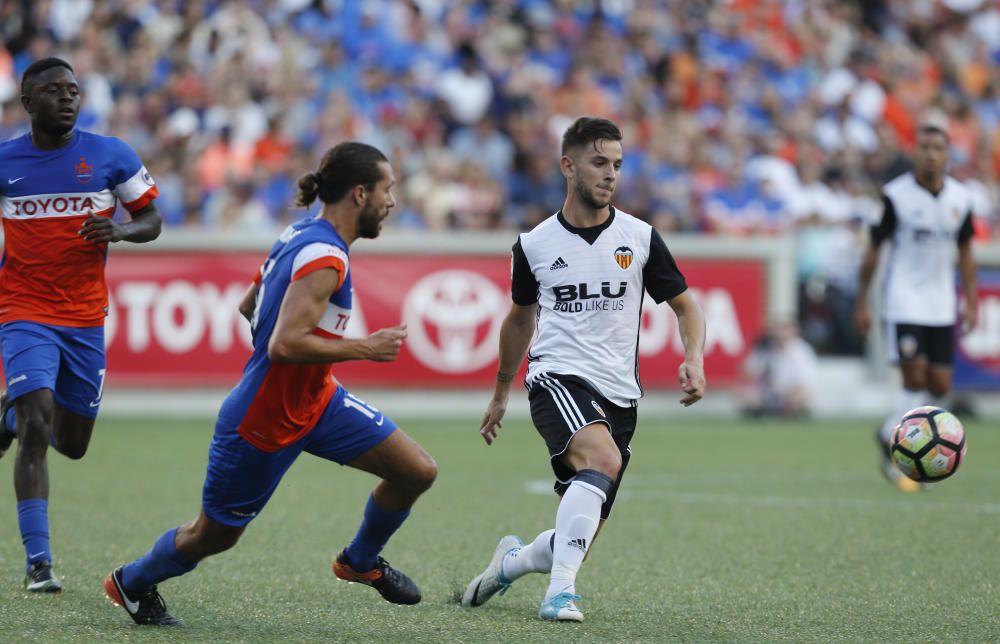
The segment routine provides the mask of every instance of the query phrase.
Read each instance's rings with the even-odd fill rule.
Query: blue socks
[[[345,551],[346,558],[353,569],[359,572],[365,572],[375,567],[378,556],[391,536],[402,524],[410,513],[410,508],[395,512],[386,511],[377,505],[372,496],[369,496],[365,509],[361,525],[356,535]]]
[[[49,537],[49,530],[47,513],[48,503],[46,499],[28,499],[17,502],[18,520],[19,527],[26,553],[26,573],[33,564],[42,561],[52,561]]]
[[[188,561],[177,551],[175,543],[177,528],[173,528],[160,536],[153,546],[150,551],[135,561],[124,566],[122,572],[122,583],[128,592],[142,592],[164,580],[182,575],[194,569],[197,564]]]

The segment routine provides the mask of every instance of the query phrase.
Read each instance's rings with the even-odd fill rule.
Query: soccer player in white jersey
[[[506,410],[511,384],[526,353],[530,364],[526,380],[533,423],[547,446],[560,500],[553,528],[540,533],[528,546],[511,534],[501,539],[487,568],[470,582],[461,601],[466,606],[478,606],[507,589],[514,580],[530,572],[551,573],[550,582],[538,612],[542,620],[582,621],[574,580],[588,550],[609,513],[631,452],[629,444],[636,427],[636,403],[643,393],[639,380],[637,355],[639,325],[644,291],[658,303],[666,300],[677,315],[685,355],[678,372],[685,407],[700,400],[706,387],[703,365],[705,327],[703,315],[660,235],[649,225],[611,206],[622,163],[621,131],[611,120],[583,117],[573,123],[563,137],[560,166],[568,187],[563,209],[518,238],[512,253],[512,307],[501,328],[497,383],[479,429],[488,446],[494,442]]]
[[[902,384],[891,415],[878,430],[882,471],[901,491],[917,491],[921,486],[897,471],[889,455],[891,433],[901,417],[911,409],[936,402],[949,393],[952,379],[955,335],[959,309],[955,285],[956,260],[965,298],[961,332],[968,332],[976,325],[978,302],[975,268],[971,245],[972,235],[972,195],[964,185],[946,174],[949,145],[946,120],[942,114],[932,112],[922,122],[918,130],[913,170],[889,182],[883,189],[883,212],[880,222],[871,229],[871,241],[862,261],[854,321],[860,333],[867,334],[871,321],[868,298],[881,244],[890,240],[890,251],[882,293],[881,308],[891,360],[899,366]]]

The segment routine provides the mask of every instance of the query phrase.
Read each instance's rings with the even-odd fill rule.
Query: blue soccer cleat
[[[544,620],[553,621],[568,621],[583,622],[583,614],[576,606],[574,602],[583,599],[578,595],[567,592],[562,592],[542,602],[539,611],[539,617]]]

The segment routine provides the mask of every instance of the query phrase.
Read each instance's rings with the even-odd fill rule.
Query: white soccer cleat
[[[539,617],[544,620],[553,621],[568,621],[583,622],[583,613],[575,606],[575,601],[582,599],[579,595],[567,592],[562,592],[542,602],[539,611]]]
[[[504,594],[513,582],[505,577],[502,570],[502,563],[507,554],[520,549],[524,545],[522,540],[514,535],[508,535],[501,538],[494,551],[491,561],[484,571],[473,579],[468,585],[462,598],[462,605],[466,607],[480,606],[497,593]]]

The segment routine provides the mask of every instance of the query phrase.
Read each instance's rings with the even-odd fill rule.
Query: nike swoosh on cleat
[[[8,185],[12,185],[25,178],[27,177],[23,176],[15,179],[8,179]]]
[[[139,609],[139,603],[130,600],[123,588],[118,581],[117,576],[112,575],[112,578],[119,595],[123,601],[126,609],[130,614],[135,614]]]
[[[478,595],[479,590],[482,582],[482,577],[476,587],[474,592],[470,603],[474,606],[477,605]]]

